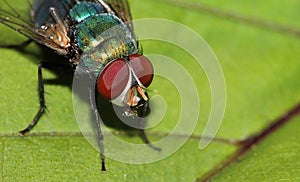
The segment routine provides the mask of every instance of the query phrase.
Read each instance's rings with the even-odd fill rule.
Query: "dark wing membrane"
[[[1,5],[0,10],[0,24],[3,24],[10,28],[27,37],[39,43],[57,51],[58,53],[63,55],[67,54],[66,49],[63,48],[53,41],[53,38],[51,37],[52,33],[48,30],[43,29],[43,28],[38,26],[33,22],[27,18],[26,18],[18,13],[19,12],[7,3],[6,4],[8,8],[6,8]]]
[[[68,16],[70,9],[79,1],[75,0],[59,0],[61,1],[53,0],[37,0],[33,3],[31,12],[32,18],[35,23],[36,24],[40,26],[43,25],[52,24],[50,23],[55,23],[50,13],[49,12],[50,7],[56,8],[60,16],[66,19],[68,18]]]
[[[133,33],[132,17],[128,0],[104,0],[114,11],[123,21],[127,23]]]
[[[45,38],[45,36],[38,31],[38,27],[35,26],[31,21],[26,19],[19,15],[9,11],[0,8],[0,23],[1,23],[9,27],[22,34],[31,39],[36,40],[40,40],[43,38]]]
[[[105,0],[105,2],[113,8],[113,9],[123,21],[128,22],[132,21],[132,18],[130,8],[128,1],[129,0]]]

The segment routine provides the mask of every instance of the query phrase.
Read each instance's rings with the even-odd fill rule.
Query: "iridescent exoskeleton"
[[[27,20],[18,14],[15,10],[8,5],[11,11],[7,11],[0,8],[0,23],[4,24],[29,38],[24,45],[34,41],[53,50],[58,54],[65,57],[74,69],[79,64],[83,64],[87,68],[87,72],[97,78],[97,83],[95,83],[95,90],[106,99],[114,103],[127,108],[126,115],[137,116],[143,118],[149,114],[149,99],[147,94],[145,88],[149,86],[153,78],[153,68],[150,62],[142,53],[139,49],[138,42],[134,34],[130,11],[127,0],[37,0],[31,5],[31,20]],[[45,110],[44,88],[42,76],[42,69],[46,63],[40,63],[38,68],[40,104],[40,109],[30,125],[19,133],[23,135],[28,132],[34,127]],[[102,138],[101,130],[99,128],[99,142],[102,160],[102,170],[105,170],[103,146],[101,142]],[[144,139],[148,144],[149,142],[143,132]],[[92,106],[92,109],[97,110],[96,106]]]

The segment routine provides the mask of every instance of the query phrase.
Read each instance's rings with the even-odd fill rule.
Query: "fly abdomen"
[[[81,2],[77,4],[71,9],[71,10],[69,14],[73,21],[78,23],[87,18],[98,14],[105,13],[106,13],[106,11],[103,6],[99,5],[101,4],[97,4],[90,2]]]

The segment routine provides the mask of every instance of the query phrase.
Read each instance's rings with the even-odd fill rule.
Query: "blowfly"
[[[5,2],[9,10],[0,7],[0,22],[25,36],[29,39],[21,45],[25,47],[32,42],[35,42],[54,51],[59,55],[63,56],[75,71],[76,67],[80,64],[85,65],[87,74],[96,77],[95,90],[104,98],[127,109],[124,109],[124,114],[128,116],[137,116],[143,120],[150,113],[149,104],[149,98],[146,92],[146,88],[151,84],[153,77],[153,67],[149,60],[143,55],[134,33],[131,15],[129,5],[127,0],[36,0],[32,3],[29,3],[31,20],[29,20],[19,14],[9,3]],[[24,130],[20,131],[20,135],[24,135],[32,130],[36,125],[46,109],[44,94],[44,85],[42,75],[42,70],[47,67],[49,63],[41,62],[38,66],[38,82],[40,107],[32,122]],[[105,171],[104,152],[102,140],[103,138],[100,126],[100,119],[96,116],[98,139],[102,164],[102,171]],[[141,129],[143,140],[152,147],[143,130]],[[91,111],[97,111],[97,106],[91,102]],[[115,31],[109,31],[115,26],[119,27]]]

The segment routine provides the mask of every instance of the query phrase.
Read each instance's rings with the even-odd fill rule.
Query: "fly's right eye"
[[[153,79],[154,73],[153,67],[150,61],[145,56],[138,54],[132,54],[128,57],[130,57],[130,62],[135,74],[143,85],[143,86],[148,87],[151,83]]]
[[[119,96],[124,90],[125,89],[128,82],[129,81],[130,73],[129,69],[124,59],[117,59],[107,65],[106,66],[98,78],[97,85],[98,91],[102,96],[108,100],[111,100]]]

